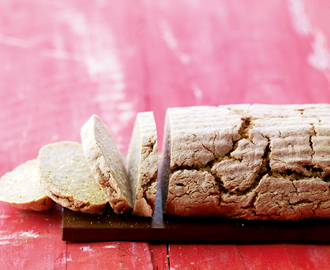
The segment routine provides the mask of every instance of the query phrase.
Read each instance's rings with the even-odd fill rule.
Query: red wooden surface
[[[0,176],[25,161],[36,157],[41,146],[59,140],[80,140],[79,129],[92,113],[98,114],[108,125],[122,151],[127,151],[135,116],[138,111],[153,110],[155,114],[161,147],[165,111],[167,107],[195,105],[213,105],[233,103],[303,103],[330,102],[330,20],[330,0],[264,0],[204,1],[200,0],[162,1],[103,1],[74,1],[2,0],[0,7]],[[57,207],[51,211],[40,213],[22,211],[0,203],[0,269],[169,269],[214,269],[218,268],[237,269],[328,269],[330,262],[330,247],[326,245],[235,245],[193,245],[114,242],[98,243],[66,243],[61,240],[61,208]]]

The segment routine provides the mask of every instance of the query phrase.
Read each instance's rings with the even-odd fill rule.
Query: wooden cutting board
[[[78,242],[91,241],[124,241],[163,242],[246,242],[300,242],[304,243],[311,242],[330,242],[330,219],[310,219],[295,221],[282,221],[244,220],[215,217],[185,217],[166,215],[162,215],[162,197],[158,188],[157,193],[156,209],[152,218],[141,217],[132,215],[130,210],[127,214],[119,215],[115,214],[109,204],[102,215],[78,212],[63,208],[62,232],[62,240]],[[126,154],[122,153],[124,162]]]
[[[155,217],[149,218],[140,217],[129,214],[118,215],[108,206],[105,212],[101,215],[94,215],[71,211],[63,208],[63,223],[62,240],[69,241],[139,241],[150,242],[154,241],[169,242],[256,242],[330,242],[330,219],[314,219],[295,221],[251,221],[212,217],[201,217],[197,218],[170,216],[162,216],[161,213],[155,213]]]

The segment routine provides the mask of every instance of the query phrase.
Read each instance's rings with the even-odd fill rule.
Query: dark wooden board
[[[212,217],[189,218],[173,216],[159,216],[153,219],[134,216],[129,213],[122,215],[116,215],[109,206],[102,215],[94,215],[71,211],[67,209],[63,209],[63,224],[62,239],[68,241],[139,241],[150,242],[154,241],[179,242],[272,242],[330,242],[330,219],[314,219],[295,221],[251,221]]]

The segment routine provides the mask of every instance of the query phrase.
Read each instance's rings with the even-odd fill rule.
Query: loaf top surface
[[[199,107],[172,108],[167,110],[165,131],[170,132],[171,144],[165,142],[163,149],[167,147],[171,147],[170,153],[171,153],[170,167],[173,169],[180,167],[202,167],[217,157],[225,156],[233,148],[233,142],[238,140],[241,136],[239,133],[243,120],[243,116],[238,115],[234,112],[222,107],[201,106]]]
[[[35,159],[22,164],[17,167],[12,171],[7,173],[1,178],[0,183],[0,200],[9,203],[27,203],[43,199],[47,197],[44,192],[40,185],[37,170],[37,160]]]
[[[297,104],[281,105],[259,104],[237,104],[233,105],[222,105],[218,107],[230,109],[240,114],[254,118],[286,118],[290,117],[293,118],[312,117],[316,118],[329,117],[330,105],[328,104]]]
[[[69,199],[74,198],[82,202],[89,203],[93,205],[106,205],[107,201],[101,189],[95,179],[88,165],[83,152],[81,144],[74,142],[59,142],[57,143],[47,145],[40,149],[38,160],[38,167],[41,183],[45,189],[49,191],[59,198],[65,197]]]
[[[283,171],[285,170],[284,162],[288,168],[308,176],[308,172],[301,166],[314,166],[330,172],[329,154],[330,150],[329,140],[330,130],[330,106],[326,104],[308,105],[264,105],[260,104],[250,105],[243,104],[230,106],[209,107],[205,106],[199,107],[173,108],[168,110],[167,115],[168,120],[167,129],[170,133],[171,143],[165,147],[171,147],[171,169],[190,167],[198,168],[227,156],[233,158],[237,155],[237,163],[242,157],[242,153],[249,154],[244,149],[250,144],[250,153],[265,152],[267,146],[271,152],[269,156],[272,169]]]

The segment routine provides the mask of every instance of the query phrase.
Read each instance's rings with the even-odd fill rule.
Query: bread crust
[[[330,176],[330,105],[323,104],[315,105],[238,105],[214,107],[195,107],[168,109],[166,131],[169,135],[162,149],[168,149],[169,162],[164,158],[162,162],[162,171],[168,171],[168,188],[165,213],[186,216],[204,216],[208,215],[247,219],[278,220],[296,220],[306,218],[330,218],[330,184],[328,180]],[[207,179],[203,186],[208,186],[214,182],[218,188],[196,189],[196,179]],[[167,181],[163,176],[162,182]],[[227,147],[220,147],[226,143]],[[209,174],[208,179],[204,174]]]
[[[132,209],[131,194],[126,172],[120,153],[108,130],[101,120],[97,115],[92,115],[91,117],[84,125],[81,129],[81,136],[84,153],[87,161],[93,173],[95,178],[99,184],[115,213],[122,214],[131,209]],[[113,149],[110,151],[106,150],[109,148]],[[123,190],[124,186],[127,190]],[[121,187],[119,181],[120,181],[122,186]]]
[[[133,202],[134,207],[132,213],[133,214],[141,216],[151,217],[155,209],[157,188],[158,158],[157,133],[153,113],[151,112],[145,112],[137,114],[129,149],[127,157],[127,167],[128,175],[131,186]]]

